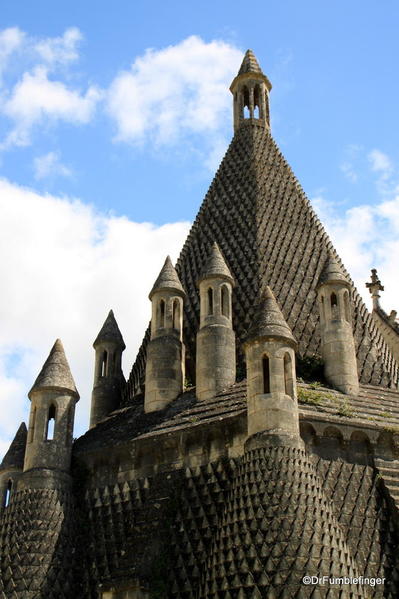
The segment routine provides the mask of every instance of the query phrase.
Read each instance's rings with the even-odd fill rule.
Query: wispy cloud
[[[0,31],[0,84],[2,73],[6,67],[10,57],[17,49],[21,47],[25,38],[25,34],[17,27],[12,27]]]
[[[61,37],[47,38],[38,42],[34,45],[34,49],[42,60],[48,64],[53,65],[57,63],[64,64],[77,60],[79,58],[78,47],[83,38],[83,36],[79,29],[75,27],[72,27],[67,29]]]
[[[72,175],[71,169],[66,166],[60,161],[60,155],[56,152],[50,152],[42,156],[36,157],[34,160],[34,173],[37,180],[43,179],[49,177],[59,176],[68,177]]]

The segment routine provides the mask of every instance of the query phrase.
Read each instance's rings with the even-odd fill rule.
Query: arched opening
[[[321,320],[324,324],[325,318],[325,301],[324,296],[321,296],[320,309],[320,314]]]
[[[104,351],[102,355],[101,362],[101,377],[105,377],[107,374],[107,368],[108,356],[107,351]]]
[[[159,305],[159,317],[158,328],[164,328],[165,326],[165,301],[162,299],[161,298]]]
[[[46,430],[46,440],[50,441],[54,439],[55,430],[55,426],[56,410],[55,406],[52,404],[49,409],[48,414]]]
[[[246,119],[250,118],[249,103],[249,92],[248,88],[244,85],[243,92],[243,117]]]
[[[4,507],[8,507],[11,498],[12,488],[13,484],[11,479],[10,479],[7,484],[4,502]]]
[[[254,89],[254,118],[259,119],[260,117],[260,89],[258,85],[256,85]]]
[[[222,285],[221,290],[221,307],[222,315],[226,316],[228,319],[230,316],[230,308],[229,293],[228,289],[226,285]]]
[[[268,356],[264,356],[262,360],[263,383],[263,393],[265,394],[270,393],[270,363],[269,358]]]
[[[172,312],[173,328],[177,330],[180,330],[180,304],[178,299],[173,300]]]
[[[332,319],[338,319],[338,303],[336,294],[333,292],[331,295],[330,302],[331,300],[331,309]]]
[[[208,288],[207,294],[208,300],[208,308],[207,315],[213,315],[214,308],[213,301],[213,290],[212,288]]]
[[[293,399],[294,397],[294,388],[293,373],[291,356],[287,352],[284,356],[284,376],[285,394],[289,396]]]
[[[29,431],[28,442],[29,443],[33,442],[34,434],[36,419],[36,407],[33,407],[31,415]]]
[[[350,315],[349,298],[349,294],[347,290],[344,293],[344,307],[345,319],[349,324],[350,320]]]

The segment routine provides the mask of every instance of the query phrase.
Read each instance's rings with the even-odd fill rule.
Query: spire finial
[[[253,123],[270,128],[269,103],[268,95],[272,86],[268,78],[264,75],[252,50],[248,49],[244,57],[237,75],[231,84],[230,89],[234,98],[234,132],[245,122]]]
[[[367,282],[366,285],[372,297],[373,305],[373,310],[377,310],[379,307],[379,300],[380,296],[379,291],[384,291],[384,287],[381,282],[377,274],[377,270],[375,268],[371,270],[371,282]]]

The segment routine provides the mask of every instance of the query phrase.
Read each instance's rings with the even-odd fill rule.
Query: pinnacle
[[[149,297],[151,299],[154,293],[161,290],[168,289],[173,290],[177,292],[181,295],[185,295],[185,293],[179,278],[175,269],[171,261],[170,256],[167,256],[164,264],[150,292]]]
[[[231,282],[233,282],[233,278],[230,271],[218,246],[215,241],[213,244],[204,268],[199,280],[202,280],[210,278],[222,278],[227,279]]]
[[[27,437],[27,430],[26,426],[24,422],[22,422],[9,448],[0,465],[0,471],[12,468],[20,468],[22,469],[24,461],[25,452]]]
[[[342,282],[349,286],[349,283],[341,267],[332,254],[330,254],[320,278],[320,284],[325,283]]]
[[[240,68],[238,74],[241,75],[247,73],[258,73],[263,74],[258,62],[252,50],[248,49],[246,52]]]
[[[114,316],[113,310],[110,311],[100,331],[93,344],[93,348],[103,342],[109,342],[113,343],[117,345],[124,350],[126,346],[116,320]]]
[[[281,338],[288,340],[296,345],[296,341],[283,315],[269,286],[266,286],[260,297],[253,320],[245,340],[246,344],[249,341],[264,337]]]
[[[52,348],[49,355],[42,368],[35,382],[28,395],[31,397],[32,392],[35,391],[47,389],[63,389],[74,394],[78,399],[79,397],[64,350],[61,340],[57,339]]]

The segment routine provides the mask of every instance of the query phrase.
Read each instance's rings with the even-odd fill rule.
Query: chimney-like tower
[[[272,86],[269,80],[263,73],[252,50],[247,50],[238,73],[231,84],[230,89],[233,95],[234,119],[234,131],[235,133],[242,123],[249,120],[270,128],[269,95]]]
[[[247,373],[247,384],[248,438],[257,433],[264,433],[273,436],[277,439],[294,439],[296,443],[299,436],[299,425],[296,386],[295,357],[296,341],[278,306],[271,289],[267,286],[259,301],[255,315],[244,345],[246,355]]]
[[[196,393],[199,400],[211,398],[218,392],[234,383],[236,374],[236,355],[235,336],[232,326],[232,296],[233,278],[216,243],[214,243],[202,275],[199,280],[200,300],[200,326],[197,336],[196,365]]]
[[[111,309],[93,345],[95,352],[95,368],[91,407],[90,422],[90,428],[94,427],[98,422],[104,418],[119,406],[121,395],[121,389],[125,381],[121,366],[122,354],[126,346],[120,331],[112,310]]]
[[[27,430],[24,421],[20,426],[9,448],[9,449],[0,465],[0,509],[8,506],[17,486],[18,481],[22,474],[26,447],[27,435]]]
[[[320,316],[321,350],[324,363],[324,369],[325,377],[332,386],[343,393],[355,395],[359,390],[356,354],[351,319],[350,284],[339,265],[331,255],[322,274],[318,289],[318,301]]]
[[[31,469],[48,469],[69,472],[71,456],[75,407],[79,397],[64,351],[61,341],[57,339],[29,394],[31,405],[28,434],[24,464],[24,472]]]
[[[184,377],[183,313],[183,301],[185,293],[169,255],[149,295],[152,304],[151,339],[148,345],[147,354],[145,385],[145,402],[144,407],[146,413],[162,409],[177,397],[183,391]]]

